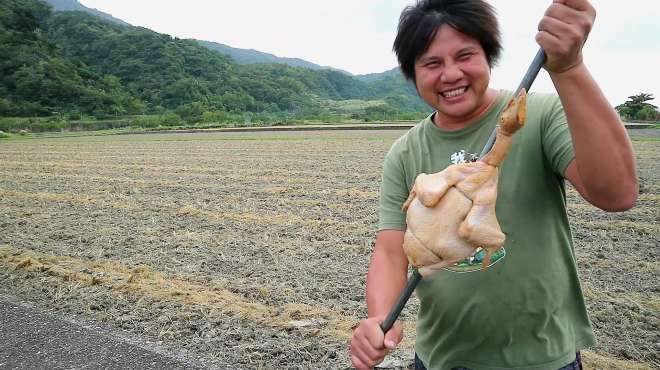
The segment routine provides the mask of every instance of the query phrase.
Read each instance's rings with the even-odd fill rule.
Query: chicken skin
[[[433,174],[419,174],[409,195],[402,208],[406,213],[407,229],[405,233],[403,247],[409,261],[424,276],[442,268],[448,267],[473,255],[480,246],[486,251],[482,267],[488,268],[492,254],[504,245],[505,236],[500,227],[495,212],[495,205],[497,196],[498,168],[503,161],[510,146],[513,134],[524,125],[526,110],[526,93],[524,89],[511,100],[499,118],[495,144],[487,154],[476,162],[449,165],[444,171]]]

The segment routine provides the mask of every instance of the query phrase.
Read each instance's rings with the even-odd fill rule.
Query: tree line
[[[413,85],[404,79],[399,71],[391,71],[375,78],[371,76],[354,77],[339,71],[328,69],[317,70],[280,64],[239,64],[227,56],[204,47],[194,40],[178,39],[143,28],[117,24],[83,12],[53,12],[50,6],[38,0],[2,0],[0,7],[0,131],[47,131],[67,129],[96,129],[122,127],[175,127],[185,125],[209,126],[279,124],[313,121],[335,122],[350,120],[365,121],[416,120],[429,113],[430,109],[419,97]],[[642,93],[615,108],[625,120],[658,120],[658,108],[648,103],[654,96]]]
[[[178,39],[143,28],[116,24],[82,12],[53,12],[49,5],[37,0],[4,0],[0,5],[0,54],[4,56],[0,68],[0,117],[54,117],[63,121],[146,115],[152,120],[176,115],[182,123],[195,123],[212,120],[225,121],[245,121],[246,117],[275,119],[280,121],[328,116],[346,119],[368,120],[422,117],[429,109],[418,97],[413,87],[400,76],[391,76],[378,81],[366,82],[341,72],[328,69],[316,70],[279,64],[238,65],[229,57],[202,47],[197,41]],[[361,108],[351,111],[337,109],[337,102],[355,101],[363,101]]]

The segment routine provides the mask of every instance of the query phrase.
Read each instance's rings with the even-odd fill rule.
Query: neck
[[[487,113],[497,100],[498,92],[489,88],[484,95],[482,103],[478,107],[468,114],[464,116],[458,117],[447,116],[439,111],[436,112],[433,117],[433,121],[436,126],[447,131],[456,131],[469,126],[477,121]]]
[[[496,135],[496,140],[492,148],[480,161],[481,161],[495,167],[499,167],[501,165],[505,158],[511,145],[512,140],[512,136],[505,134],[498,127],[498,131]]]

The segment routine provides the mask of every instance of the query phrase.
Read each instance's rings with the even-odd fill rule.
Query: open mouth
[[[441,95],[445,98],[451,98],[459,96],[463,94],[467,91],[468,87],[467,86],[454,89],[441,92]]]

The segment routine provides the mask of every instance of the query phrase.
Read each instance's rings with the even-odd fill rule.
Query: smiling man
[[[485,271],[472,264],[472,258],[423,278],[416,291],[421,303],[417,324],[415,368],[419,369],[513,369],[548,370],[581,368],[579,350],[595,343],[578,278],[565,202],[565,179],[589,202],[606,211],[629,210],[637,199],[638,185],[632,148],[622,122],[588,71],[581,51],[597,14],[587,0],[554,0],[540,21],[536,40],[547,53],[546,68],[558,94],[528,94],[525,127],[515,136],[509,153],[500,170],[496,212],[507,241],[496,262]],[[405,285],[409,263],[402,247],[407,217],[401,209],[419,173],[438,173],[451,164],[474,158],[482,149],[513,92],[490,88],[490,72],[501,52],[499,28],[493,7],[481,0],[420,0],[402,12],[394,48],[404,75],[415,83],[420,97],[437,110],[394,143],[384,160],[379,209],[379,228],[367,278],[368,317],[354,329],[350,351],[354,367],[367,370],[380,362],[402,339],[402,328],[399,322],[385,335],[379,327]]]

